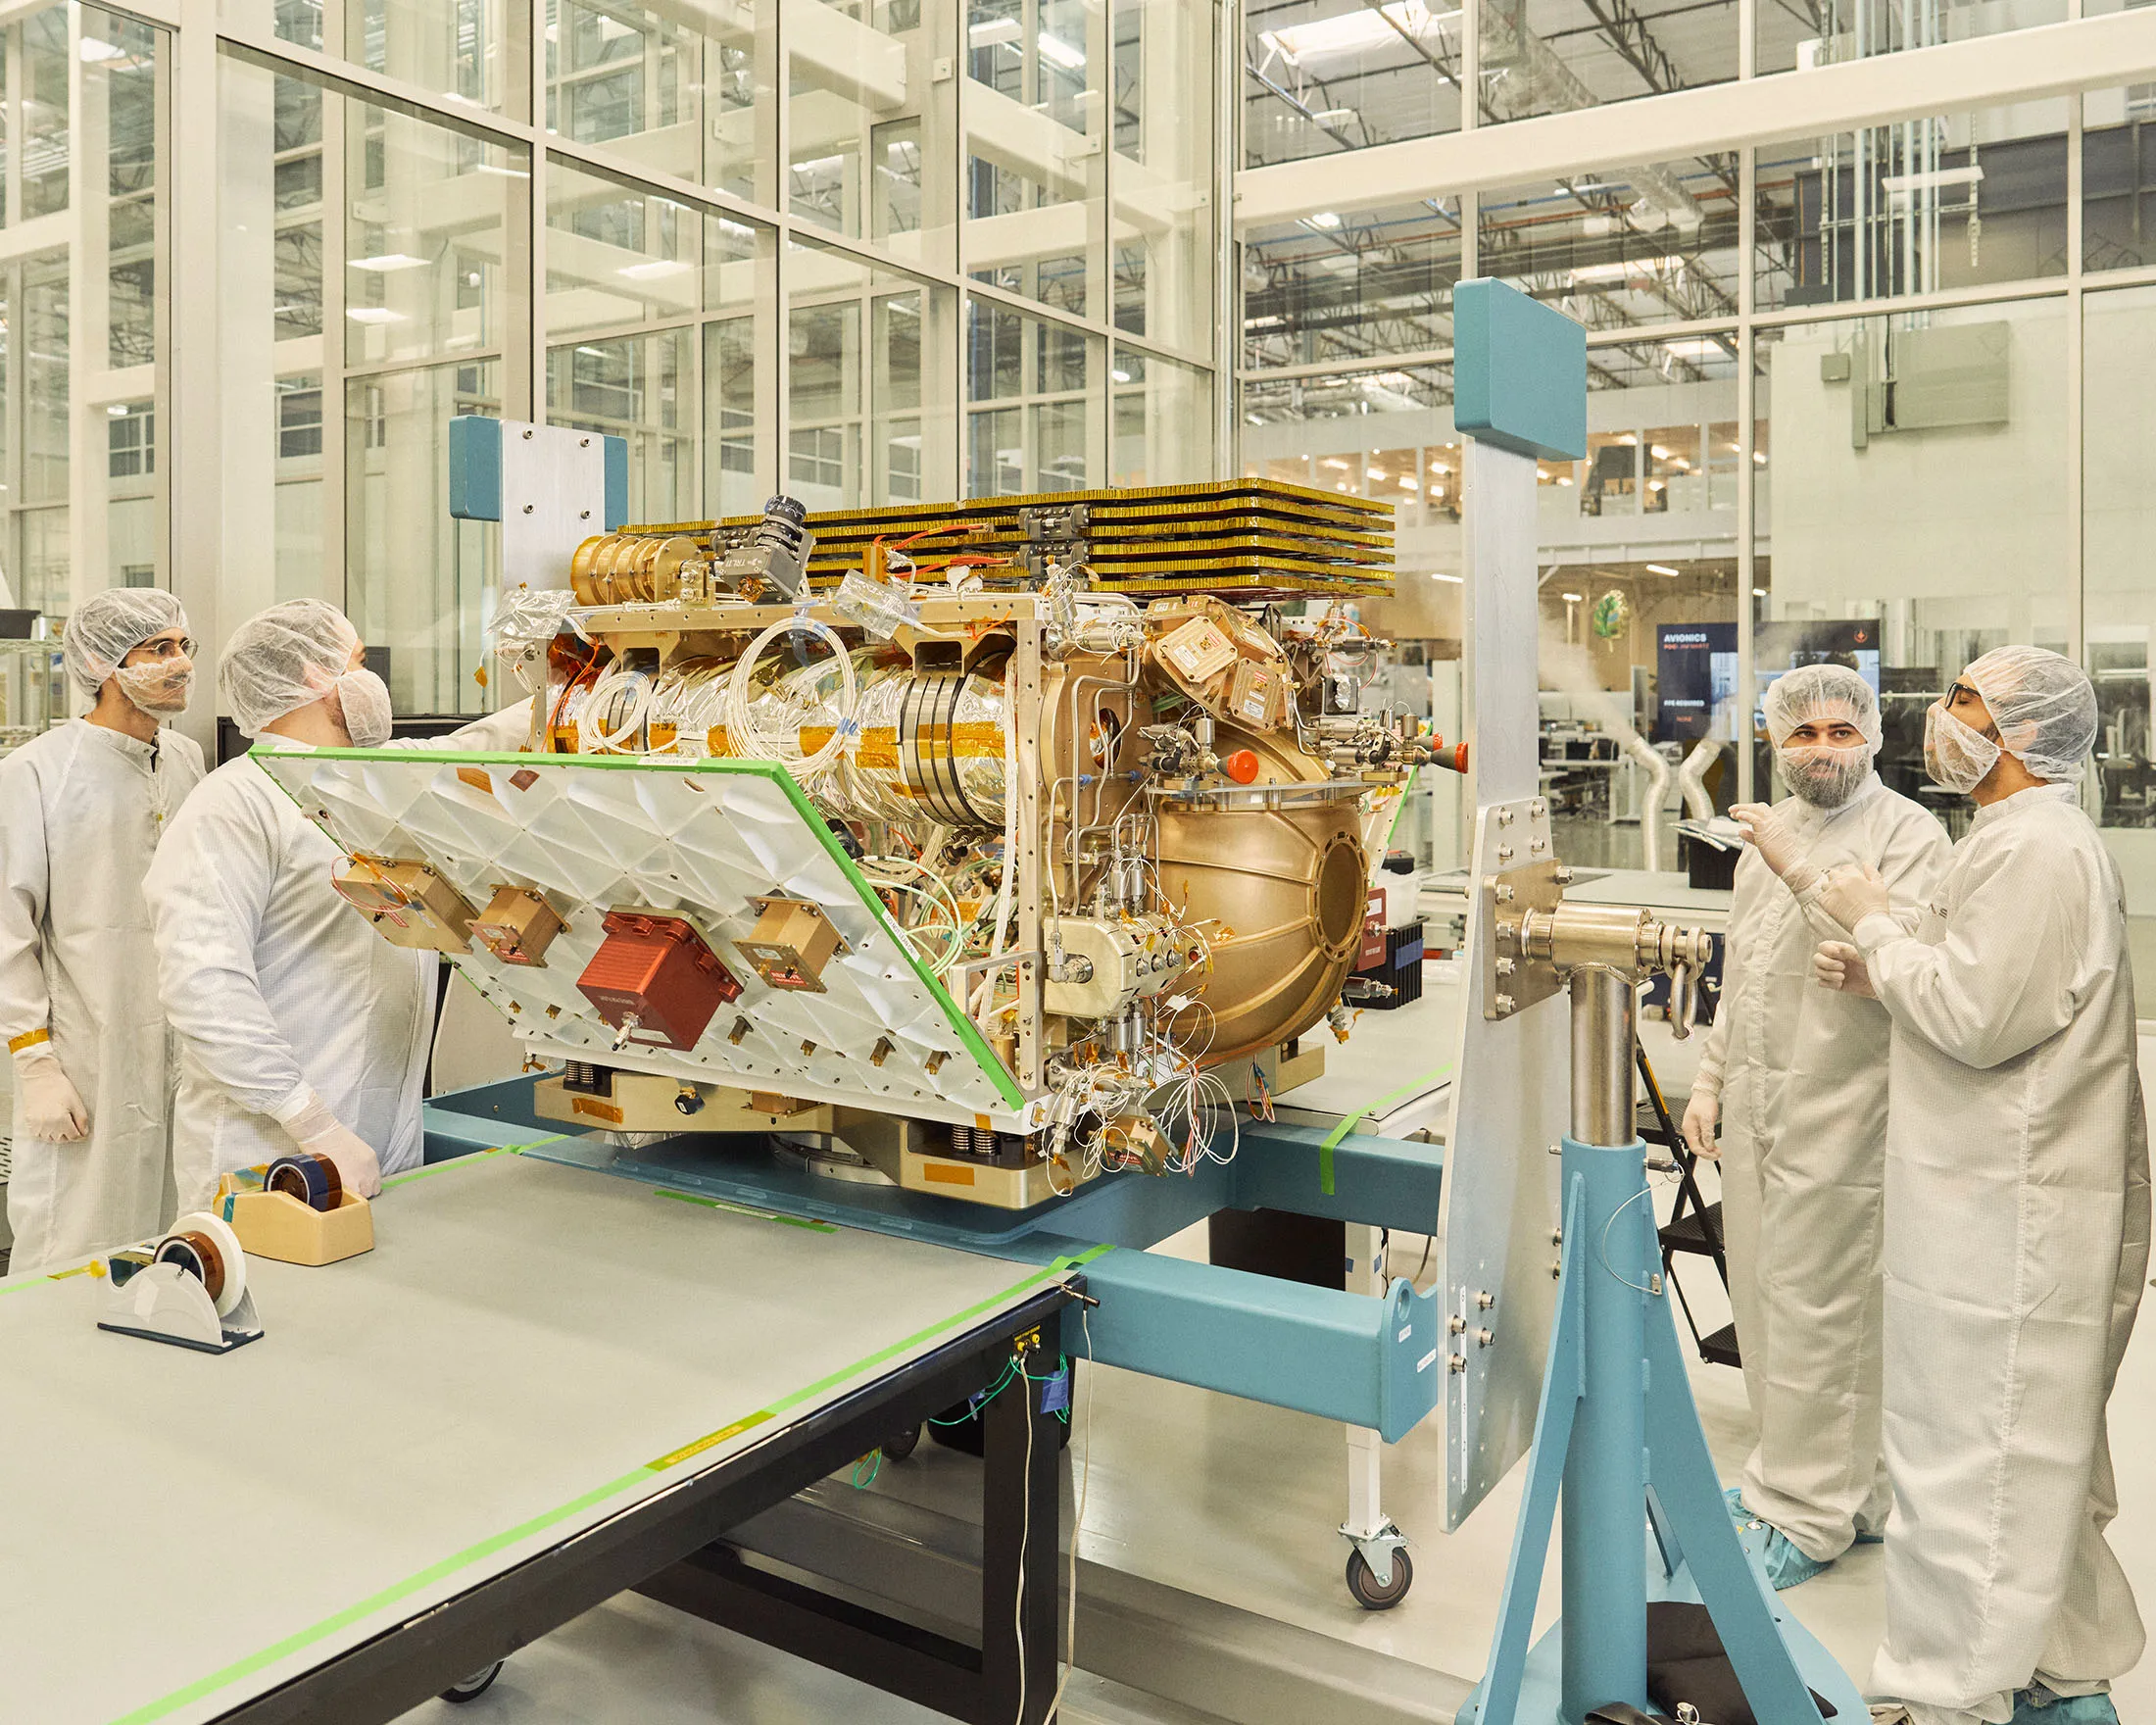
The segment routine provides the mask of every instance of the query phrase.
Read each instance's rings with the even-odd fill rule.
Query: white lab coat
[[[164,728],[150,744],[77,717],[28,742],[0,763],[0,1042],[49,1029],[50,1048],[89,1110],[90,1130],[86,1139],[59,1144],[26,1137],[18,1099],[8,1204],[15,1272],[44,1271],[156,1233],[171,1217],[170,1138],[172,1063],[168,1027],[154,988],[154,954],[142,882],[171,815],[204,778],[201,751],[191,739]]]
[[[1849,938],[1817,903],[1823,877],[1801,900],[1748,848],[1737,870],[1719,1006],[1699,1070],[1720,1079],[1723,1208],[1732,1300],[1747,1394],[1759,1428],[1741,1477],[1745,1504],[1815,1560],[1829,1561],[1885,1523],[1888,1495],[1881,1454],[1881,1194],[1887,1116],[1888,1018],[1878,1003],[1822,989],[1811,977],[1811,957],[1821,940]],[[1871,776],[1846,803],[1830,812],[1790,799],[1777,809],[1821,873],[1840,863],[1874,864],[1900,900],[1929,904],[1945,875],[1952,847],[1937,818]]]
[[[384,1176],[416,1166],[423,1155],[420,1108],[432,1029],[436,954],[391,947],[331,886],[331,870],[342,855],[256,763],[242,756],[211,773],[168,837],[145,887],[154,917],[160,993],[183,1051],[172,1158],[180,1208],[209,1203],[222,1174],[287,1155],[294,1143],[277,1120],[298,1110],[311,1087],[343,1124],[375,1149]],[[528,729],[529,706],[518,706],[428,743],[397,746],[474,750],[515,746]],[[262,740],[281,750],[307,747],[272,735]]]
[[[1868,915],[1857,932],[1874,986],[1894,1020],[1886,1195],[1886,1449],[1895,1500],[1886,1557],[1886,1634],[1869,1687],[1939,1718],[2008,1719],[2014,1692],[2038,1675],[2059,1693],[2086,1693],[2133,1666],[2145,1640],[2131,1589],[2103,1535],[2117,1508],[2104,1410],[2136,1312],[2149,1255],[2148,1147],[2137,1066],[2134,1000],[2121,878],[2070,784],[2047,784],[1983,809],[1953,855],[1936,926],[1912,939],[1889,916]]]

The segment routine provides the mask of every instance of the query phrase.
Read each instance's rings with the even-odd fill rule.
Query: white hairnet
[[[220,668],[220,687],[240,730],[254,737],[277,719],[323,697],[346,670],[359,635],[340,611],[320,600],[303,599],[273,605],[241,624],[224,647]]]
[[[2021,759],[2034,776],[2051,781],[2075,779],[2093,747],[2098,729],[2098,705],[2090,679],[2078,665],[2057,653],[2030,646],[2006,646],[1983,655],[1966,668],[1961,677],[1981,695],[1998,731],[2001,748]]]
[[[63,645],[65,666],[75,684],[89,697],[95,698],[131,650],[168,629],[187,627],[184,611],[175,596],[159,588],[115,588],[94,593],[74,609],[65,627]]]
[[[1771,742],[1779,749],[1797,726],[1809,722],[1845,722],[1861,732],[1876,757],[1883,745],[1883,729],[1878,700],[1872,688],[1859,673],[1841,665],[1816,664],[1797,667],[1777,678],[1767,689],[1762,705]]]

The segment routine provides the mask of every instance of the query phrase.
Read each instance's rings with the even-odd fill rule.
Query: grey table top
[[[375,1251],[322,1269],[249,1261],[264,1339],[219,1357],[96,1330],[101,1282],[85,1274],[0,1281],[0,1414],[17,1466],[0,1511],[0,1715],[27,1723],[202,1721],[741,1451],[1031,1296],[1052,1271],[866,1232],[794,1223],[681,1200],[613,1176],[500,1153],[421,1170],[377,1201]]]
[[[1276,1116],[1284,1122],[1332,1128],[1343,1119],[1359,1113],[1354,1130],[1402,1137],[1427,1128],[1442,1138],[1459,1042],[1459,1022],[1465,991],[1457,982],[1441,981],[1439,963],[1425,964],[1423,997],[1394,1010],[1361,1010],[1345,1045],[1325,1039],[1325,1074],[1284,1094],[1276,1100]]]

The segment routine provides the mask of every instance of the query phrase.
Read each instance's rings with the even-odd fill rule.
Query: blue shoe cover
[[[1817,1576],[1830,1565],[1810,1558],[1782,1533],[1750,1512],[1742,1503],[1740,1488],[1727,1488],[1724,1495],[1745,1550],[1750,1553],[1777,1592],[1789,1590]],[[2082,1725],[2059,1716],[2057,1725]]]
[[[2059,1697],[2039,1684],[2016,1694],[2012,1725],[2119,1725],[2118,1715],[2109,1693],[2075,1697]]]

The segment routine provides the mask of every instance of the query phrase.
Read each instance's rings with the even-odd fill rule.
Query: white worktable
[[[16,1466],[0,1502],[0,1717],[26,1725],[208,1720],[727,1457],[1038,1294],[1051,1271],[871,1233],[794,1224],[678,1200],[610,1175],[500,1152],[423,1170],[377,1201],[374,1252],[322,1269],[250,1262],[265,1338],[220,1357],[95,1330],[101,1283],[84,1274],[0,1281],[0,1425]]]

